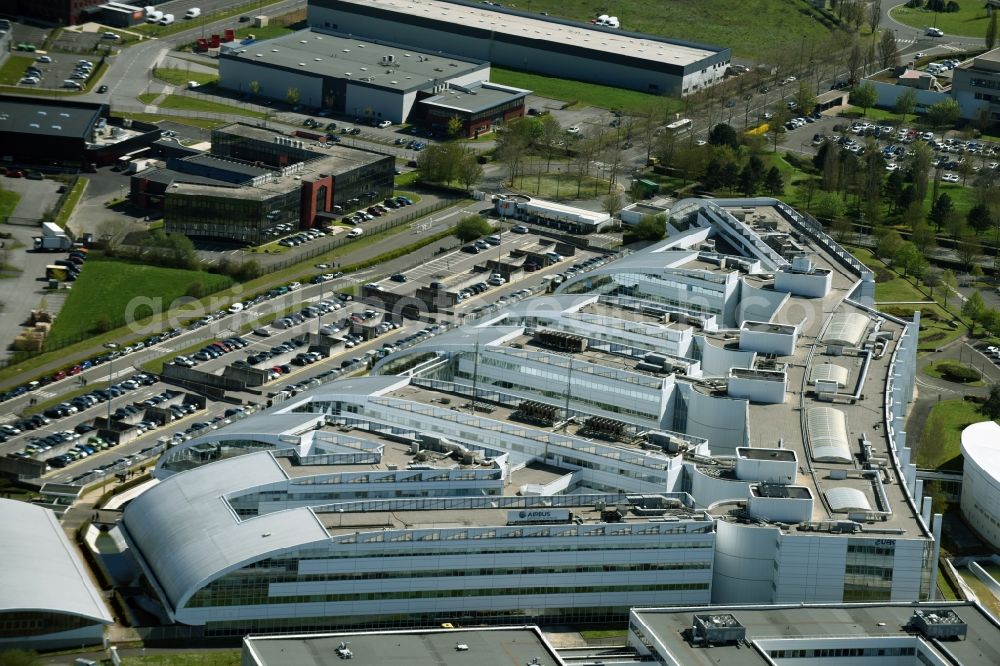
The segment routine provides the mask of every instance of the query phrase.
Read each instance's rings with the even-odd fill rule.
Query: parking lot
[[[64,392],[84,380],[92,382],[107,380],[119,386],[109,400],[77,399],[73,413],[49,413],[49,421],[10,438],[0,445],[0,453],[21,452],[42,461],[57,456],[80,443],[76,436],[63,434],[57,448],[27,447],[27,443],[69,431],[90,438],[94,418],[111,412],[137,427],[135,439],[122,446],[75,457],[46,475],[46,480],[62,482],[76,480],[100,467],[105,475],[131,463],[131,455],[144,449],[150,451],[160,439],[193,437],[227,419],[228,403],[209,403],[208,409],[185,415],[177,412],[183,399],[163,394],[173,387],[135,377],[137,365],[158,356],[169,362],[191,345],[190,337],[208,332],[212,337],[200,349],[215,351],[200,356],[196,366],[199,371],[217,373],[230,364],[267,370],[270,377],[262,389],[277,400],[340,376],[367,368],[374,360],[396,349],[428,340],[466,317],[503,306],[544,289],[546,282],[557,272],[569,274],[595,267],[603,258],[594,253],[582,252],[536,272],[524,273],[504,284],[474,293],[467,286],[489,279],[483,268],[487,258],[508,257],[512,251],[549,248],[551,240],[532,234],[503,233],[501,244],[478,256],[456,250],[405,272],[405,281],[379,280],[385,289],[408,293],[433,281],[447,280],[449,290],[468,291],[456,309],[456,316],[439,322],[391,319],[377,306],[336,295],[346,287],[366,278],[361,274],[333,277],[330,266],[317,266],[317,275],[329,274],[315,285],[291,285],[246,302],[237,312],[219,311],[192,325],[190,334],[179,330],[146,340],[144,344],[107,353],[122,355],[110,365],[93,366],[97,359],[57,374],[57,384],[37,389],[33,394],[39,401]],[[158,405],[167,400],[175,420],[153,427],[145,411],[150,399]],[[305,334],[322,332],[334,338],[329,355],[315,352]],[[271,312],[285,312],[292,308],[287,321],[257,326],[256,319]],[[232,396],[249,403],[264,400],[260,395],[236,393]],[[235,332],[249,324],[254,330],[240,335],[241,343],[234,345]],[[365,335],[356,335],[364,322],[371,325]],[[202,352],[184,351],[188,358]],[[124,384],[131,378],[137,385]]]
[[[17,83],[18,87],[32,90],[39,89],[62,89],[71,87],[65,81],[75,81],[81,88],[87,84],[100,60],[98,56],[81,56],[64,53],[54,53],[50,55],[35,55],[33,61],[26,61],[26,67],[23,78]],[[37,78],[35,82],[30,82]]]

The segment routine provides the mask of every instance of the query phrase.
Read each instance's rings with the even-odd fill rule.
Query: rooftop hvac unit
[[[533,421],[551,425],[555,423],[561,413],[559,408],[545,403],[534,401],[524,401],[518,406],[517,413],[519,417],[529,421]]]
[[[534,336],[534,340],[538,343],[545,346],[565,351],[581,353],[586,350],[588,345],[587,339],[581,336],[559,331],[541,330]]]
[[[685,441],[680,438],[662,431],[649,431],[646,435],[647,441],[656,446],[662,447],[664,451],[671,452],[677,452]]]
[[[721,645],[741,642],[745,640],[746,634],[746,628],[731,614],[722,613],[718,614],[707,614],[693,615],[692,641],[698,643]]]
[[[620,438],[627,430],[628,426],[624,423],[616,420],[603,417],[592,417],[587,419],[585,426],[585,430],[611,438]]]
[[[807,256],[803,255],[798,255],[792,258],[791,267],[793,272],[807,273],[812,271],[813,267],[811,259]]]
[[[931,609],[919,609],[915,610],[908,625],[915,629],[927,638],[940,639],[966,639],[968,628],[966,623],[951,609],[943,608],[935,608]]]

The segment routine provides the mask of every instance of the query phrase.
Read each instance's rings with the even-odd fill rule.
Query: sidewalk
[[[407,231],[390,236],[375,243],[348,252],[337,259],[337,264],[348,265],[369,261],[397,248],[416,242],[423,236],[435,233],[445,227],[445,222],[452,224],[458,221],[458,212],[462,210],[462,205],[436,212],[431,219],[447,218],[444,222],[418,234],[411,231]],[[76,354],[71,358],[57,356],[52,361],[17,375],[3,382],[2,390],[8,390],[44,375],[53,373],[67,366],[75,359],[81,360],[100,355],[106,351],[102,343],[93,346]],[[451,236],[411,253],[379,265],[378,272],[388,274],[402,271],[431,259],[443,248],[453,248],[461,245],[457,238]],[[119,345],[133,341],[137,336],[133,334],[127,334],[114,339]],[[320,271],[307,265],[303,269],[301,277],[308,277]],[[289,281],[282,279],[261,287],[261,291]],[[130,356],[127,361],[120,361],[122,367],[144,361],[137,359],[133,361]],[[482,207],[482,202],[474,202],[471,206]],[[318,256],[314,261],[321,261]]]

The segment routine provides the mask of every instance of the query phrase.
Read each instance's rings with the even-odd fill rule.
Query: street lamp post
[[[113,395],[109,391],[108,398],[107,423],[107,427],[110,428],[112,402],[113,400]],[[109,367],[109,390],[113,380],[113,355],[109,355],[108,365]],[[117,343],[109,342],[104,344],[105,349],[115,350],[119,347]]]

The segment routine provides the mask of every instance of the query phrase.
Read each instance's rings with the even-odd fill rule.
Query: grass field
[[[204,129],[212,129],[227,123],[227,121],[215,119],[199,118],[192,118],[181,116],[163,116],[156,114],[115,112],[111,114],[115,117],[126,118],[153,123],[155,124],[166,121],[187,125]]]
[[[895,7],[890,13],[892,18],[904,24],[919,28],[923,28],[935,25],[949,35],[957,35],[975,37],[984,37],[989,23],[985,7],[986,2],[960,2],[961,11],[950,13],[934,12],[923,9],[908,8],[903,6]]]
[[[925,469],[941,469],[957,471],[962,470],[962,457],[960,451],[961,431],[968,425],[986,420],[973,403],[962,400],[945,400],[936,404],[931,410],[922,432],[916,458],[917,467]]]
[[[946,381],[952,381],[944,376],[940,366],[943,364],[954,364],[956,361],[940,361],[929,365],[924,368],[924,372],[928,375]],[[957,382],[959,385],[969,387],[980,387],[985,384],[982,380],[967,382]],[[976,369],[968,363],[961,363],[963,367]]]
[[[657,100],[669,105],[672,111],[679,110],[683,105],[678,99],[661,97],[642,92],[518,71],[495,66],[491,67],[491,80],[497,83],[532,90],[536,95],[568,102],[578,102],[587,106],[609,109],[619,108],[636,109]]]
[[[240,666],[240,649],[231,650],[216,650],[201,652],[181,653],[171,652],[167,654],[141,656],[130,656],[122,657],[122,666]]]
[[[12,85],[17,84],[20,79],[24,76],[25,69],[34,61],[34,56],[28,57],[14,55],[10,55],[9,57],[0,69],[0,84]]]
[[[779,52],[794,53],[818,43],[828,32],[817,20],[809,4],[800,0],[745,0],[738,2],[723,0],[672,0],[668,2],[649,2],[645,0],[611,0],[601,3],[567,2],[563,0],[529,0],[518,4],[518,9],[587,21],[602,13],[620,18],[622,29],[729,47],[736,56],[767,58]]]
[[[158,304],[159,311],[166,311],[175,300],[184,295],[191,282],[202,281],[205,293],[211,293],[228,287],[233,281],[228,277],[204,272],[136,265],[121,262],[93,260],[87,263],[60,312],[50,334],[50,339],[70,338],[90,334],[101,315],[106,313],[115,326],[121,325],[123,316],[135,321],[154,314],[151,304]]]
[[[222,113],[228,113],[242,115],[255,118],[264,118],[264,114],[241,107],[199,98],[180,95],[167,95],[159,106],[159,108],[185,110],[199,112]]]
[[[170,94],[165,96],[157,106],[162,109],[171,109],[210,113],[225,113],[241,115],[256,118],[264,118],[264,114],[241,107],[192,96]],[[155,93],[144,93],[139,96],[139,100],[145,104],[150,104],[161,95]]]
[[[16,207],[21,198],[20,194],[12,191],[0,189],[0,218],[4,218],[11,215]]]
[[[217,81],[219,77],[217,72],[212,73],[197,71],[191,71],[185,68],[173,67],[158,67],[155,71],[155,77],[167,83],[177,86],[186,86],[189,81],[195,81],[198,85],[202,85]]]
[[[933,303],[919,303],[903,305],[883,305],[879,308],[900,316],[912,316],[913,311],[920,310],[922,314],[918,350],[922,352],[931,352],[947,344],[962,335],[966,331],[963,325],[952,327],[949,323],[959,318],[945,310],[941,303],[941,290],[938,290]],[[866,265],[879,273],[893,275],[891,279],[876,282],[876,302],[881,304],[890,303],[904,303],[914,301],[930,301],[930,296],[919,289],[910,281],[894,273],[879,259],[875,258],[869,249],[853,247],[849,250]]]
[[[62,207],[56,215],[54,221],[60,227],[65,228],[73,212],[88,186],[89,180],[85,178],[79,178],[64,200]]]

